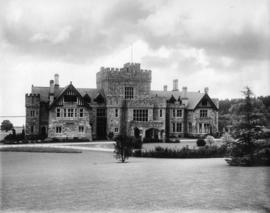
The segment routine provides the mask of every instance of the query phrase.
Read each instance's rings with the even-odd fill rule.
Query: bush
[[[120,160],[123,164],[127,158],[128,159],[132,154],[133,149],[134,145],[133,142],[133,138],[129,136],[123,135],[118,135],[115,139],[116,143],[114,144],[115,148],[114,152],[115,154],[115,158]]]
[[[209,135],[205,138],[205,142],[209,145],[211,146],[211,145],[215,143],[215,140],[213,136]]]
[[[188,147],[183,147],[182,149],[176,150],[168,148],[164,148],[159,146],[154,149],[156,150],[137,152],[134,153],[134,156],[141,157],[146,157],[167,158],[209,158],[224,157],[226,156],[228,152],[226,146],[222,145],[224,146],[217,147],[219,146],[207,146],[201,147],[198,149],[191,149]]]
[[[112,140],[114,136],[114,133],[113,132],[109,132],[108,137],[109,140]]]
[[[197,142],[197,146],[202,147],[206,145],[206,143],[204,139],[198,139]]]

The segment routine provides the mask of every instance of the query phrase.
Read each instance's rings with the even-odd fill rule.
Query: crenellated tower
[[[25,95],[25,99],[26,115],[26,127],[25,131],[26,135],[37,135],[39,134],[40,120],[40,95],[38,94],[34,94],[30,93]]]
[[[113,96],[123,98],[125,97],[125,88],[132,88],[133,92],[134,98],[138,98],[142,96],[149,95],[151,88],[151,70],[142,70],[139,63],[127,63],[121,68],[109,68],[101,67],[100,71],[96,75],[96,79],[97,89],[103,89],[107,97],[108,96]]]

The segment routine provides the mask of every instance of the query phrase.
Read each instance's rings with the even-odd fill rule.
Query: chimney
[[[59,74],[55,74],[54,77],[55,81],[54,79],[55,83],[55,86],[59,86]]]
[[[53,102],[54,98],[54,81],[52,80],[50,80],[49,96],[49,103],[51,104]]]
[[[205,94],[208,94],[209,90],[208,86],[207,88],[206,86],[204,89]]]
[[[187,98],[187,87],[182,87],[182,94],[183,92],[182,97],[183,98]]]
[[[167,92],[168,86],[166,85],[163,86],[163,91]]]
[[[59,90],[59,74],[55,74],[54,77],[55,81],[54,79],[55,84],[54,88],[55,86],[55,91],[54,91],[57,95],[57,93]]]
[[[173,91],[178,91],[178,79],[174,79],[173,82]]]

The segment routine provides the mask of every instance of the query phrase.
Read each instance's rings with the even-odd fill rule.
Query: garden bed
[[[27,147],[23,146],[25,147],[1,147],[0,150],[2,152],[31,152],[48,153],[83,153],[81,152],[83,151],[70,148],[66,148],[50,147]]]

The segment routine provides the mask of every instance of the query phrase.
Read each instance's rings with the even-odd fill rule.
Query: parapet
[[[108,79],[106,80],[113,79],[139,79],[143,81],[151,81],[151,70],[146,70],[140,69],[140,64],[138,63],[128,63],[124,64],[123,68],[105,67],[101,67],[99,72],[96,74],[97,80],[103,80]]]

